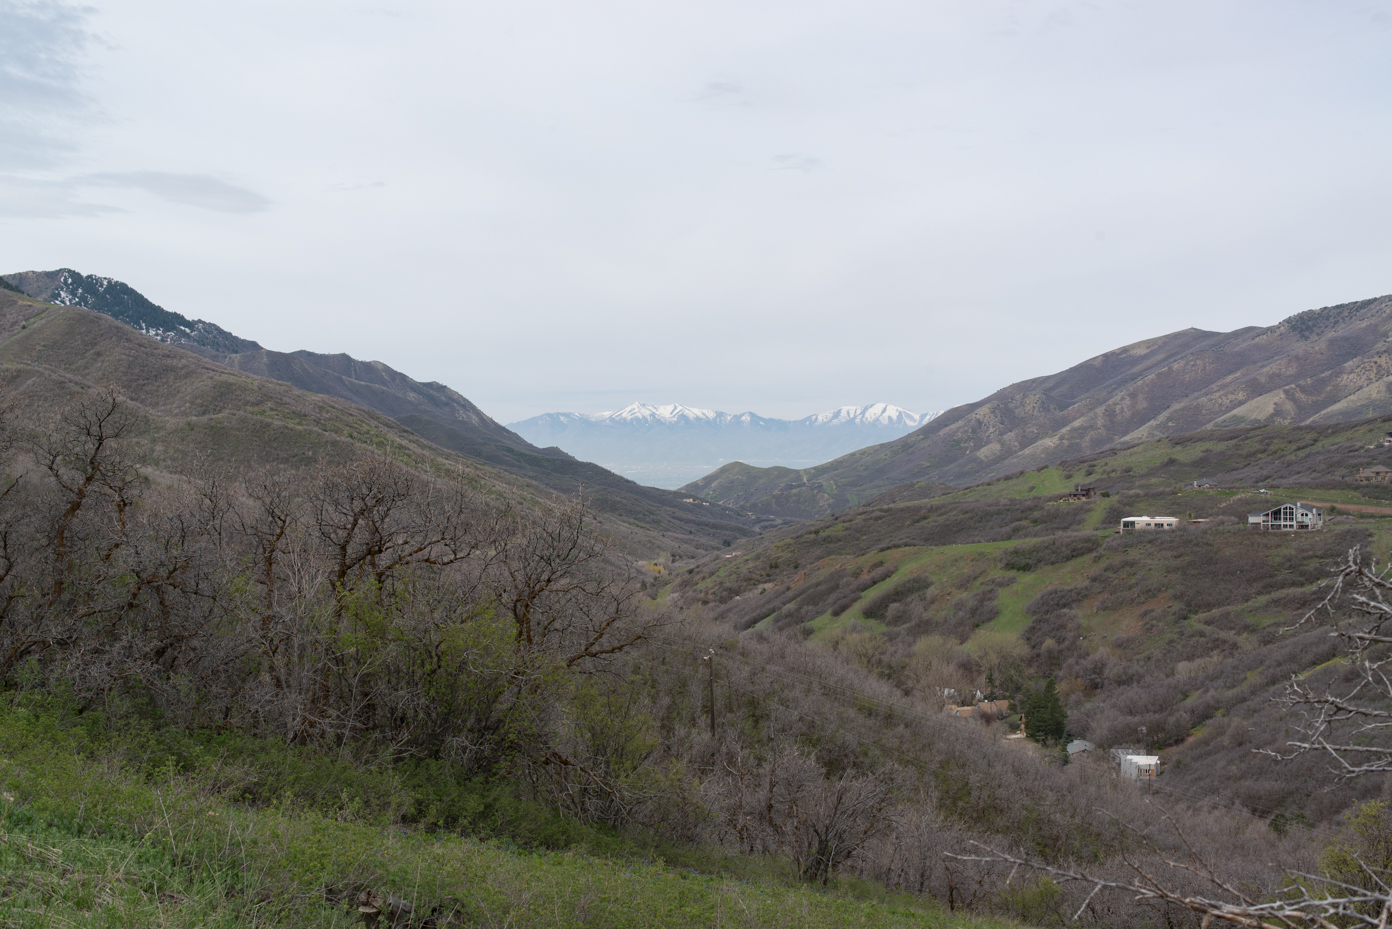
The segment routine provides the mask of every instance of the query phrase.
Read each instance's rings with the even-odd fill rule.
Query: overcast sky
[[[0,271],[70,267],[124,280],[167,309],[210,320],[276,350],[346,351],[458,389],[504,423],[554,409],[596,413],[642,399],[788,417],[881,400],[921,411],[949,407],[1129,342],[1191,326],[1214,330],[1269,324],[1299,310],[1392,292],[1392,0],[1073,2],[1040,0],[556,3],[102,2],[86,5],[0,2]]]

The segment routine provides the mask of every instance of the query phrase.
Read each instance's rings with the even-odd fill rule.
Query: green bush
[[[930,588],[933,584],[933,580],[925,574],[918,574],[909,577],[871,598],[862,608],[862,616],[877,620],[883,620],[888,608],[892,605],[906,600]]]
[[[598,856],[574,843],[564,851],[522,848],[509,839],[488,840],[417,828],[392,818],[407,798],[418,807],[449,804],[477,822],[491,815],[545,829],[547,820],[503,790],[451,779],[439,766],[375,766],[319,756],[310,749],[213,733],[189,734],[80,714],[56,700],[0,694],[0,850],[0,926],[193,926],[232,929],[263,927],[342,927],[359,924],[358,895],[365,892],[412,907],[412,925],[506,925],[536,929],[579,925],[693,927],[722,926],[894,927],[987,927],[997,922],[957,918],[861,881],[836,881],[828,893],[767,877],[773,871],[755,858],[734,878],[664,864],[665,850],[607,839],[610,851]],[[603,839],[603,833],[571,824],[582,834]],[[422,788],[435,783],[434,801]]]

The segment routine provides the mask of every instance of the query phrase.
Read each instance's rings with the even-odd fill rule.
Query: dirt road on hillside
[[[1314,500],[1303,500],[1308,504],[1327,509],[1331,507],[1335,507],[1342,512],[1366,513],[1380,515],[1392,515],[1392,507],[1374,506],[1361,504],[1331,503]]]

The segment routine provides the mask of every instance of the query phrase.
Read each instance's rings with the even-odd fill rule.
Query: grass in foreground
[[[596,855],[582,849],[548,850],[402,826],[390,813],[369,812],[342,788],[339,805],[307,802],[289,786],[276,803],[249,803],[240,788],[246,775],[231,765],[201,764],[194,770],[134,739],[115,741],[97,736],[66,713],[0,696],[0,926],[344,927],[360,922],[359,895],[366,892],[414,913],[405,926],[624,927],[634,926],[981,927],[1011,925],[998,919],[965,919],[854,881],[824,891],[776,878],[712,874],[622,855]],[[269,754],[284,753],[285,747],[266,745]]]

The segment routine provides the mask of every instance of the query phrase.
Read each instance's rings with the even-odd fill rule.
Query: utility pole
[[[709,720],[710,734],[713,740],[715,735],[715,713],[714,690],[714,667],[713,658],[715,654],[714,649],[710,648],[707,655],[703,656],[703,660],[708,663],[708,687],[709,709]]]
[[[1151,765],[1148,763],[1144,773],[1148,788],[1148,794],[1153,793],[1153,778],[1155,771]],[[1142,752],[1148,754],[1148,745],[1146,741],[1147,728],[1144,726],[1139,726],[1138,731],[1142,744]]]

